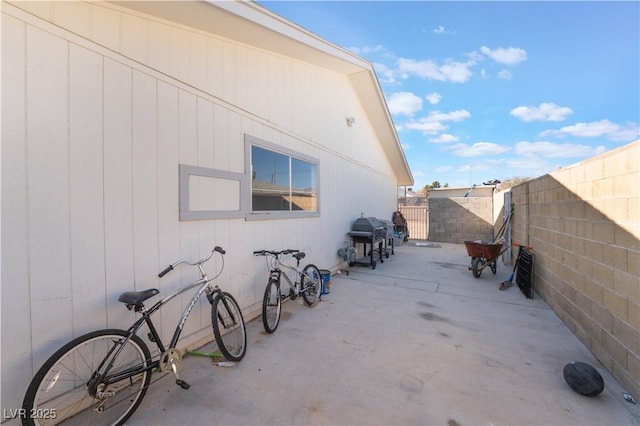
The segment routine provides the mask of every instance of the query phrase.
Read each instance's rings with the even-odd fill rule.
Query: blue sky
[[[373,63],[406,156],[414,176],[416,190],[435,181],[455,187],[465,187],[494,179],[505,180],[518,177],[536,177],[631,142],[640,138],[640,2],[571,2],[347,1],[258,1],[266,8],[337,45],[350,50]]]

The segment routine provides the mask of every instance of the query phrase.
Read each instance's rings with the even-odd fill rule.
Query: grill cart
[[[507,249],[502,250],[503,244],[499,243],[490,243],[479,241],[464,241],[468,254],[471,258],[471,263],[469,267],[475,278],[479,278],[484,268],[489,266],[493,274],[496,274],[497,263],[496,262],[497,258]]]
[[[374,217],[360,217],[352,224],[352,231],[348,233],[352,240],[355,247],[358,243],[363,245],[363,252],[367,257],[350,262],[350,267],[356,264],[363,265],[370,265],[374,270],[376,267],[376,261],[373,254],[378,251],[380,263],[384,262],[384,250],[383,246],[386,238],[386,230],[384,224]],[[369,245],[369,251],[366,249]],[[377,244],[377,250],[375,247]]]

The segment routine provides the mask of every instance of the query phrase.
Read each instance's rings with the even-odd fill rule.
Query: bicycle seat
[[[298,252],[294,254],[293,253],[293,257],[300,261],[302,259],[307,255],[303,252]]]
[[[130,291],[122,293],[117,300],[127,305],[141,306],[144,301],[158,294],[159,294],[159,289],[154,288],[141,291]]]

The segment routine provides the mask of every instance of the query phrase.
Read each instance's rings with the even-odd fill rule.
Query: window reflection
[[[256,146],[251,146],[252,172],[252,211],[317,211],[317,172],[315,164]]]

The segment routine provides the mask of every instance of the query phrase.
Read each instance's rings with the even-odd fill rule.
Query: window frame
[[[320,203],[320,163],[318,159],[291,149],[258,138],[245,133],[245,168],[248,178],[248,182],[246,186],[246,220],[281,219],[319,217],[321,212]],[[315,190],[316,198],[316,211],[300,210],[264,210],[254,211],[252,206],[253,190],[252,148],[253,146],[305,162],[309,163],[315,166],[315,178],[316,186]],[[291,190],[291,177],[290,175],[289,184]],[[289,169],[289,174],[291,175],[291,169]]]
[[[179,221],[185,221],[214,219],[233,218],[244,217],[247,210],[247,201],[244,197],[245,189],[247,185],[245,173],[238,173],[184,164],[179,164]],[[239,209],[235,210],[190,210],[190,201],[189,178],[191,176],[205,177],[239,182]]]

